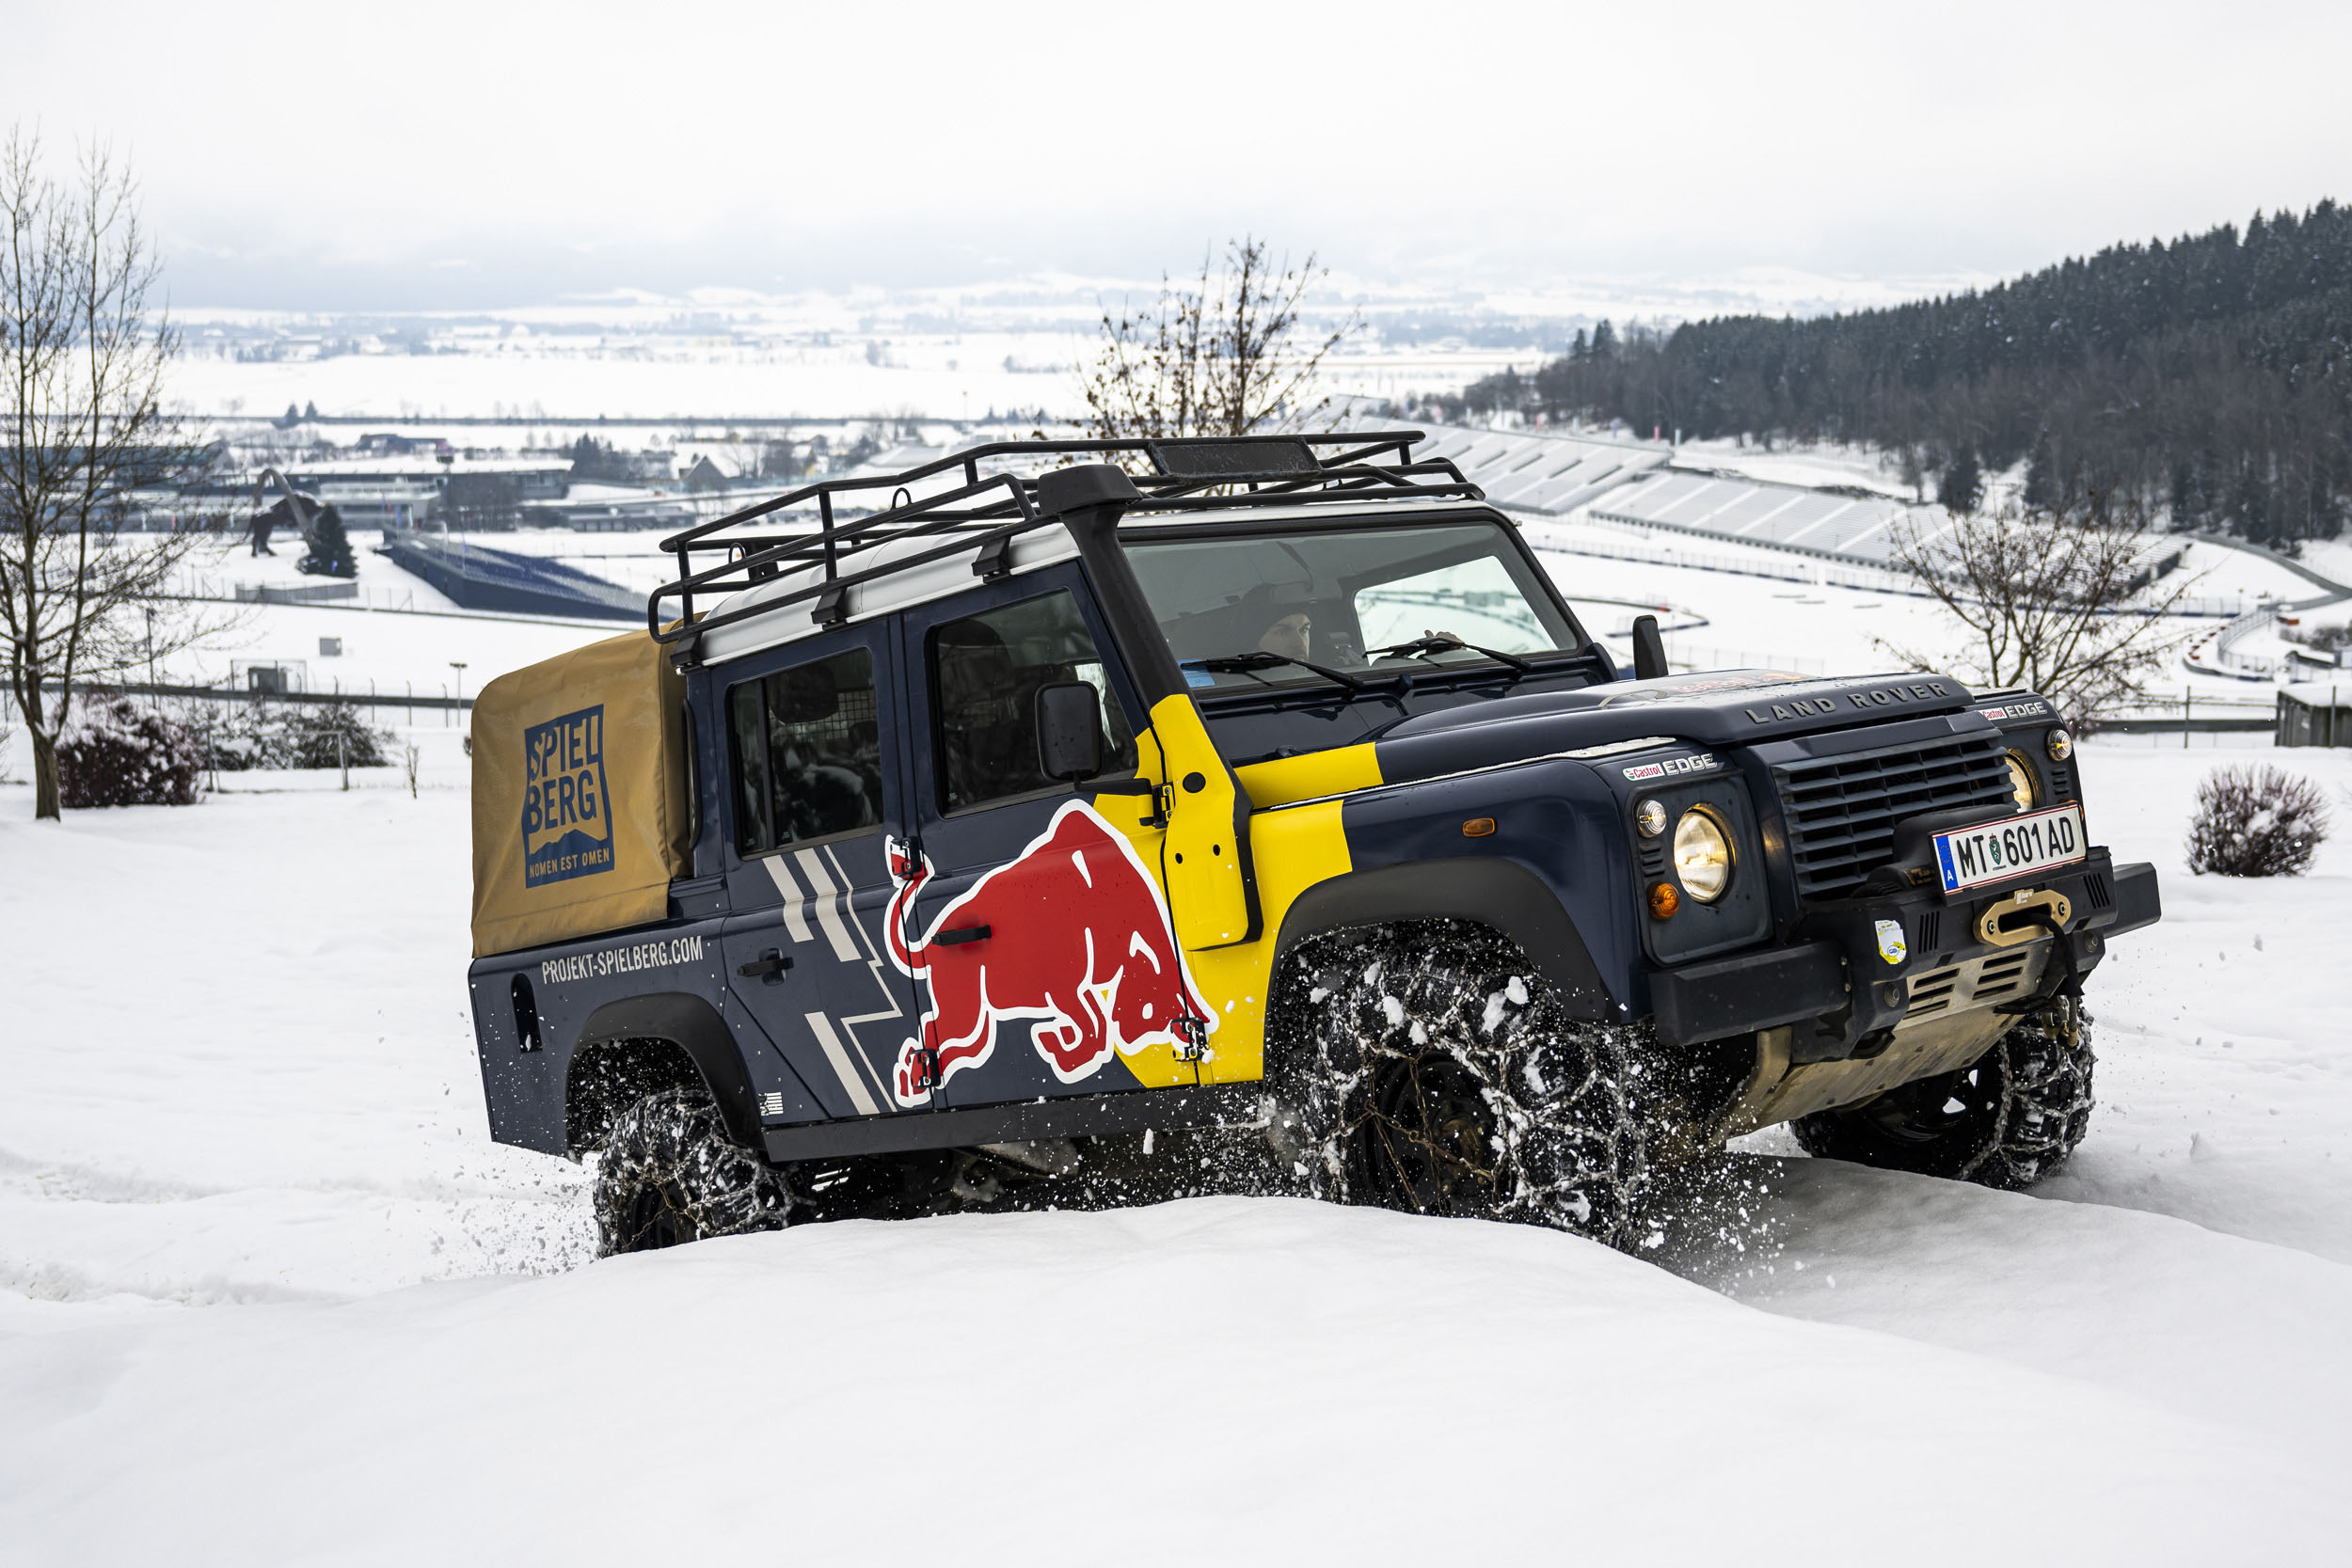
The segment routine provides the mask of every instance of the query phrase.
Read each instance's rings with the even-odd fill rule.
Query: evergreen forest
[[[2219,529],[2267,544],[2336,535],[2352,502],[2352,210],[2326,201],[2298,216],[2288,213],[2176,240],[2117,245],[1991,288],[1891,308],[1808,319],[1714,318],[1659,332],[1601,325],[1530,377],[1509,372],[1473,384],[1462,399],[1469,413],[1513,409],[1552,421],[1621,420],[1642,435],[1866,443],[1892,453],[1919,493],[1973,504],[1984,473],[2025,462],[2027,502],[2062,508],[2090,486],[2112,490],[2183,527]]]

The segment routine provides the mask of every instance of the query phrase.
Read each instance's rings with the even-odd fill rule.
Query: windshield
[[[1417,527],[1305,529],[1293,532],[1165,539],[1131,536],[1124,541],[1134,571],[1192,687],[1230,689],[1317,679],[1298,659],[1350,674],[1390,674],[1408,667],[1483,663],[1480,648],[1518,657],[1575,649],[1581,642],[1513,542],[1491,521],[1465,521]],[[1449,639],[1464,646],[1441,647],[1427,639]]]

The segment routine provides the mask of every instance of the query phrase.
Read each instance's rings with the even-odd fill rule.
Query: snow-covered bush
[[[303,768],[325,768],[346,765],[356,768],[389,766],[390,758],[385,748],[392,737],[389,732],[368,725],[356,705],[337,702],[293,706],[283,711],[278,733],[281,753],[287,759],[275,766]]]
[[[314,705],[235,705],[224,711],[208,707],[198,721],[207,746],[207,765],[220,772],[253,769],[389,767],[390,733],[367,724],[355,704],[333,702]]]
[[[155,710],[120,697],[86,705],[75,725],[60,739],[56,748],[60,803],[69,810],[142,804],[195,804],[203,752],[201,738],[189,727]]]
[[[2256,767],[2226,767],[2216,769],[2200,786],[2186,849],[2190,871],[2243,878],[2298,875],[2308,870],[2328,829],[2328,813],[2321,792],[2307,780],[2267,765]]]

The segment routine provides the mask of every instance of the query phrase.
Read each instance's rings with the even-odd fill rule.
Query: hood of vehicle
[[[1510,696],[1415,716],[1388,728],[1377,739],[1381,776],[1396,782],[1659,736],[1709,746],[1730,746],[1882,722],[1951,715],[1956,730],[1986,727],[1966,687],[1947,675],[1911,673],[1821,680],[1769,671],[1736,671],[1607,684],[1573,690]]]

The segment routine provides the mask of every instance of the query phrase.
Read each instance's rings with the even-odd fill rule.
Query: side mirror
[[[1035,694],[1035,718],[1041,772],[1049,778],[1071,784],[1101,771],[1104,738],[1101,721],[1101,699],[1094,686],[1082,682],[1062,682],[1041,686]]]

